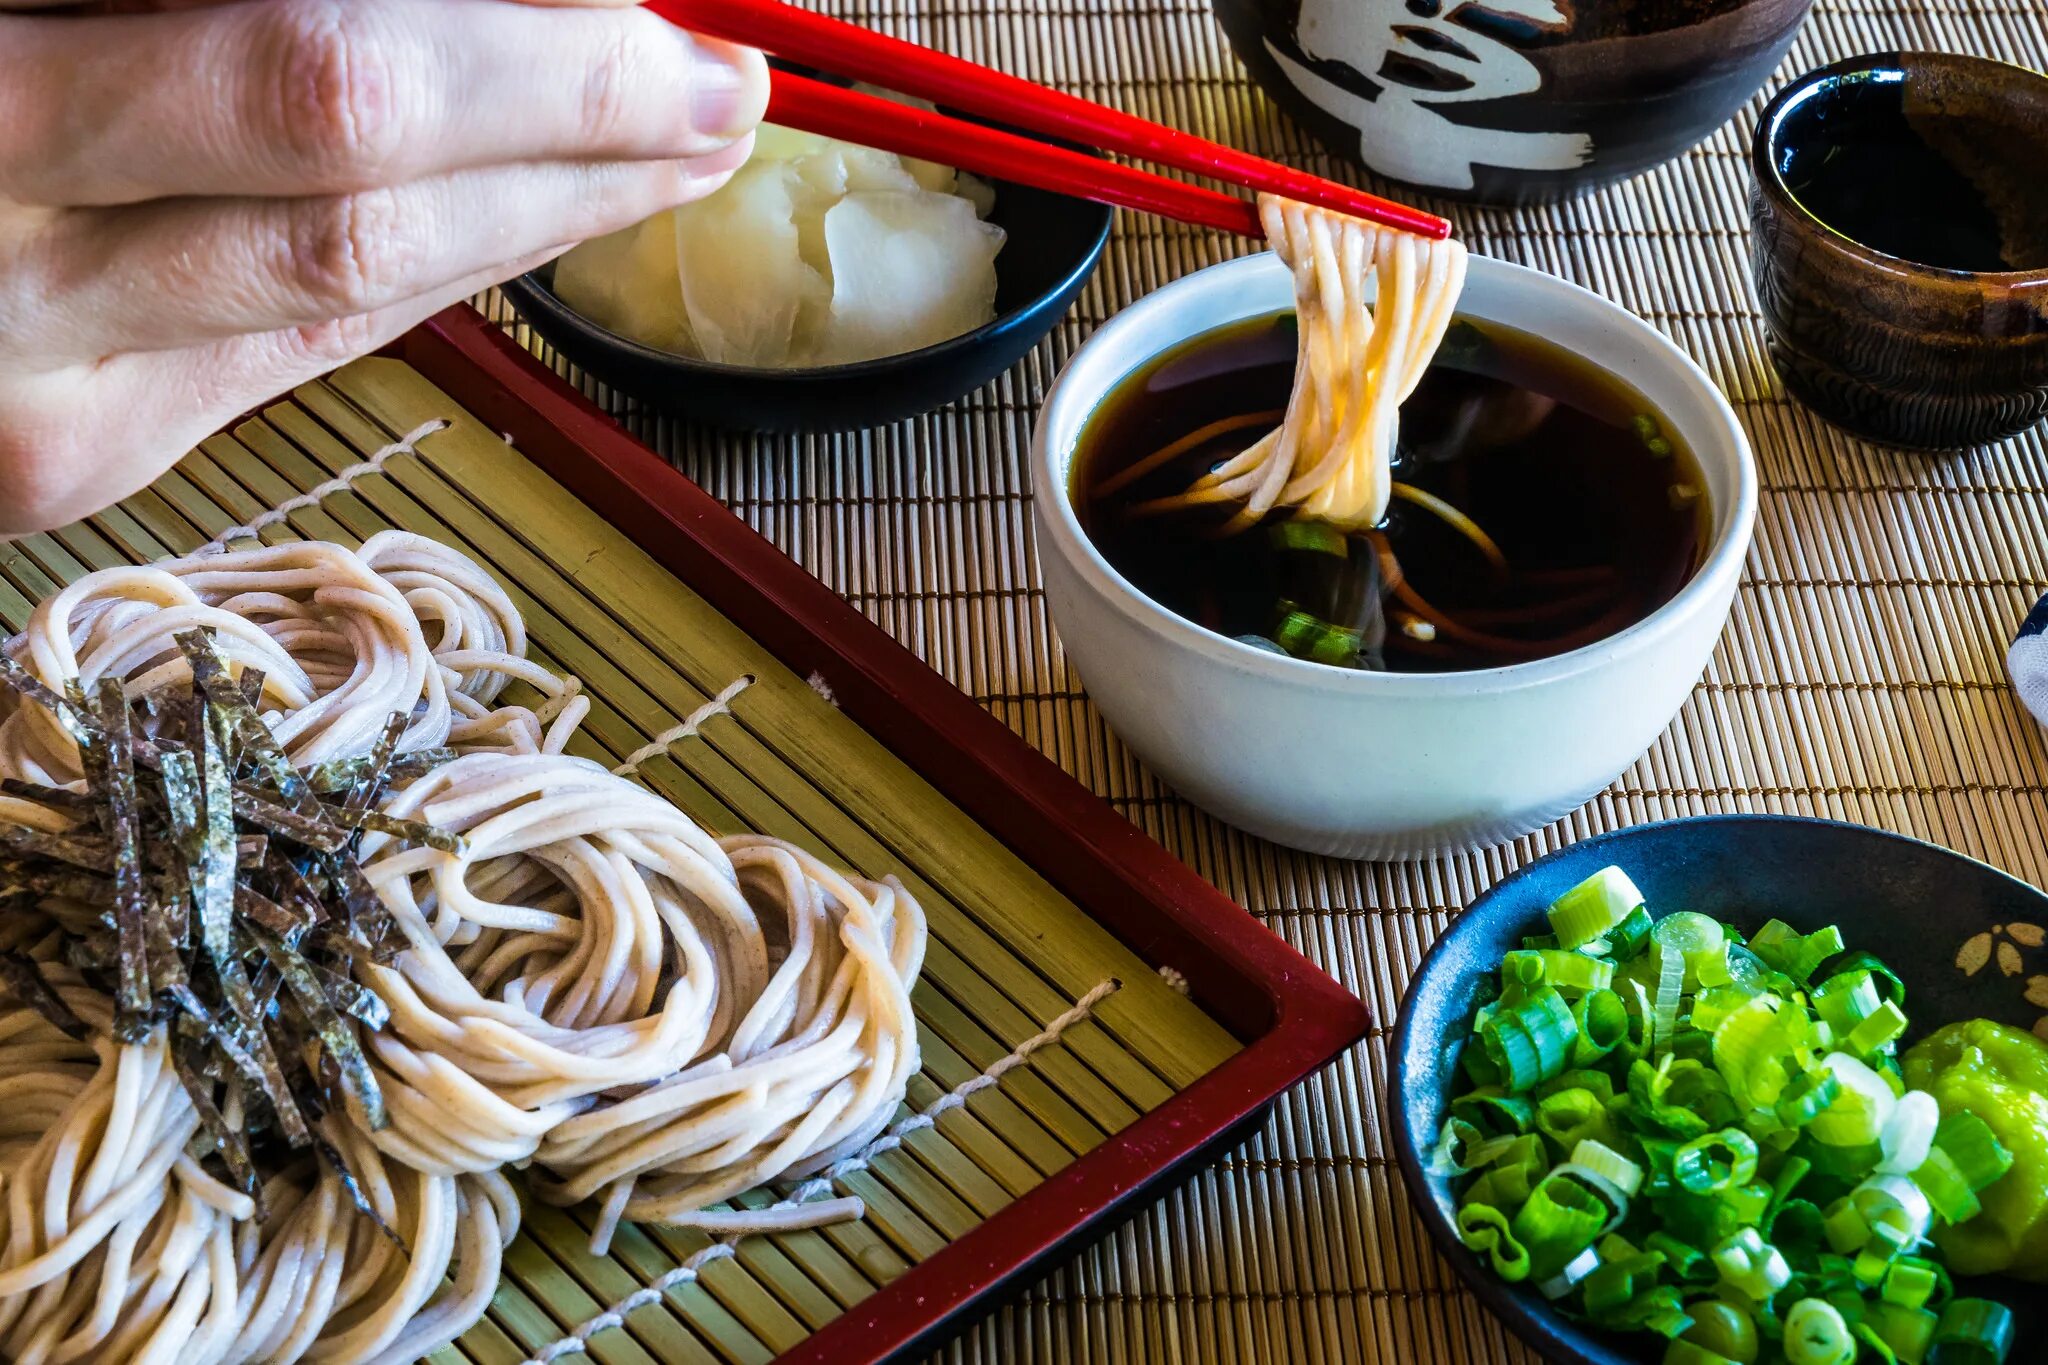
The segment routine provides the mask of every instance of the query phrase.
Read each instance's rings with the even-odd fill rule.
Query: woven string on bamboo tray
[[[958,404],[880,431],[836,437],[728,438],[646,415],[590,387],[657,449],[1017,730],[1392,1018],[1410,970],[1456,909],[1516,865],[1590,833],[1650,819],[1715,811],[1799,812],[1859,821],[1928,838],[2048,885],[2048,749],[2005,685],[2001,655],[2014,626],[2048,582],[2048,439],[2042,431],[1952,459],[1930,460],[1859,444],[1788,401],[1765,359],[1745,262],[1746,151],[1759,100],[1701,145],[1658,171],[1571,203],[1515,213],[1451,209],[1473,249],[1556,273],[1618,301],[1672,335],[1727,391],[1756,448],[1764,483],[1755,545],[1727,634],[1685,710],[1645,757],[1591,804],[1550,828],[1493,852],[1407,865],[1349,863],[1288,852],[1232,831],[1173,797],[1106,730],[1065,663],[1045,615],[1030,527],[1026,446],[1036,406],[1059,368],[1097,324],[1148,290],[1250,247],[1220,235],[1122,214],[1103,265],[1070,318],[1019,368]],[[973,1331],[945,1357],[960,1362],[1412,1362],[1417,1365],[1529,1360],[1435,1259],[1409,1209],[1385,1140],[1386,1034],[1381,1028],[1358,1050],[1292,1096],[1253,1142]],[[822,0],[833,13],[1335,177],[1357,179],[1274,112],[1228,51],[1204,0]],[[1901,49],[1968,51],[2048,67],[2048,9],[2037,0],[1821,0],[1775,79],[1854,53]]]

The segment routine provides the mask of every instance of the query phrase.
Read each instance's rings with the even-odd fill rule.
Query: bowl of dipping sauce
[[[1910,448],[1951,449],[2004,440],[2048,417],[2048,75],[1984,58],[1932,53],[1889,53],[1851,59],[1810,73],[1780,91],[1765,110],[1753,143],[1752,262],[1771,357],[1790,391],[1818,413],[1857,436]]]
[[[1663,335],[1615,304],[1550,275],[1474,256],[1457,315],[1432,368],[1403,408],[1396,495],[1386,522],[1357,536],[1277,515],[1237,535],[1216,536],[1214,521],[1153,515],[1144,505],[1265,434],[1286,404],[1293,366],[1292,279],[1276,257],[1264,254],[1202,270],[1149,295],[1096,332],[1056,382],[1034,433],[1035,520],[1051,616],[1067,653],[1109,724],[1162,778],[1190,800],[1245,830],[1302,849],[1351,857],[1414,857],[1502,841],[1558,818],[1608,784],[1656,738],[1696,683],[1726,619],[1753,527],[1757,473],[1741,427],[1714,384]]]

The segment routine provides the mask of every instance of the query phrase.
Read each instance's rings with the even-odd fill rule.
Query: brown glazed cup
[[[1812,72],[1782,89],[1765,109],[1753,145],[1751,262],[1771,358],[1791,393],[1822,416],[1855,435],[1903,447],[1946,450],[2004,440],[2048,417],[2048,76],[1984,58],[1928,53],[1889,53],[1856,58]],[[1972,158],[1994,149],[2002,169],[1991,182],[2005,249],[1999,263],[2017,260],[2025,269],[1963,270],[1919,263],[1854,240],[1816,216],[1794,193],[1802,153],[1855,146],[1841,130],[1875,114],[1893,118],[1901,111],[1909,120],[1934,113],[1959,135]],[[1886,231],[1922,236],[1943,231],[1942,211],[1902,187],[1904,201]]]

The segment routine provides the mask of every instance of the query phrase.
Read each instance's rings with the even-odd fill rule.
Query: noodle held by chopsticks
[[[1391,493],[1399,407],[1419,383],[1452,319],[1466,271],[1465,249],[1454,239],[1432,240],[1263,193],[1258,204],[1268,240],[1294,277],[1299,340],[1292,393],[1281,426],[1199,479],[1185,493],[1144,504],[1133,510],[1158,511],[1212,503],[1242,503],[1226,529],[1248,528],[1278,506],[1354,531],[1375,526],[1384,518]]]

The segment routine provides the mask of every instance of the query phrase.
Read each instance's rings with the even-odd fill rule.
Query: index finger
[[[176,196],[264,196],[344,193],[489,165],[548,160],[669,160],[706,155],[751,130],[766,104],[767,72],[759,53],[686,34],[633,6],[548,6],[492,0],[286,0],[131,16],[52,16],[6,20],[0,51],[0,195],[43,206],[109,205]]]

